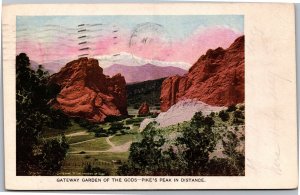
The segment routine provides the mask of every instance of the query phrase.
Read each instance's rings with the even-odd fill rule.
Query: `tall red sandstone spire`
[[[208,104],[215,106],[227,106],[239,103],[244,102],[244,90],[245,86],[244,77],[244,35],[235,40],[233,44],[227,49],[220,48],[220,47],[214,50],[208,50],[205,55],[201,56],[197,62],[192,66],[187,74],[183,76],[173,76],[165,79],[162,85],[160,98],[161,100],[161,111],[167,111],[169,108],[180,100],[185,99],[196,99]]]
[[[80,58],[80,59],[69,62],[57,73],[53,75],[50,80],[50,83],[57,83],[61,88],[60,92],[52,103],[53,108],[62,110],[67,115],[75,117],[81,117],[96,122],[101,122],[109,115],[127,115],[126,84],[124,77],[118,74],[110,78],[110,77],[103,74],[103,70],[99,65],[97,59]]]

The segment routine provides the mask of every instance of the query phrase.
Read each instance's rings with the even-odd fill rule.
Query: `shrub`
[[[61,136],[63,137],[57,139],[47,140],[43,145],[41,149],[42,153],[38,158],[40,159],[39,164],[39,165],[42,169],[46,171],[46,175],[55,175],[56,172],[59,171],[61,166],[62,166],[62,162],[66,155],[68,148],[69,150],[69,145],[67,144],[65,136]]]
[[[96,132],[95,135],[95,137],[106,137],[109,135],[105,132]]]
[[[233,124],[243,124],[244,122],[244,117],[245,119],[243,112],[239,110],[237,110],[235,111],[233,117],[234,115]]]
[[[214,159],[211,159],[208,164],[207,167],[206,175],[211,176],[225,176],[223,175],[230,176],[237,176],[244,175],[244,169],[240,169],[232,164],[232,161],[228,160],[230,159],[222,158],[218,158]]]
[[[245,157],[243,153],[241,152],[237,152],[236,149],[239,144],[239,140],[236,135],[236,134],[230,131],[226,134],[227,139],[226,141],[222,140],[223,147],[224,149],[223,153],[227,155],[228,159],[229,163],[230,161],[231,167],[232,175],[243,175],[245,174],[244,170],[245,166]]]
[[[201,111],[200,112],[196,112],[192,118],[191,120],[191,124],[197,127],[201,127],[199,126],[203,125],[204,117]]]
[[[51,117],[49,119],[47,123],[47,127],[48,126],[52,128],[61,129],[66,129],[71,123],[69,117],[65,115],[62,111],[58,110],[49,109],[49,113]]]
[[[215,123],[211,116],[206,116],[203,121],[205,126],[210,127],[212,127],[214,124]]]
[[[110,115],[105,118],[105,122],[113,122],[120,121],[126,118],[125,116],[118,116]]]
[[[229,114],[225,111],[223,110],[219,112],[219,116],[222,120],[223,121],[228,121],[229,118]]]
[[[182,136],[177,137],[176,144],[172,145],[166,146],[167,143],[165,139],[161,134],[161,130],[156,128],[156,123],[149,123],[142,133],[143,139],[139,142],[135,142],[131,144],[128,163],[124,164],[119,168],[118,173],[121,175],[189,175],[200,175],[205,171],[209,160],[209,153],[212,152],[216,145],[215,136],[211,128],[214,123],[213,119],[210,117],[204,117],[201,112],[197,112],[192,119],[190,126],[184,127],[182,129]]]
[[[97,128],[99,128],[99,125],[96,123],[91,122],[85,119],[77,117],[76,118],[75,116],[74,121],[77,123],[82,127],[87,129],[87,130],[92,132],[96,131]]]
[[[232,105],[227,108],[227,112],[232,112],[236,110],[238,108],[234,105]]]
[[[164,138],[149,124],[146,129],[142,133],[144,137],[140,142],[135,142],[131,144],[129,156],[128,163],[121,166],[117,172],[121,175],[161,175],[161,171],[160,166],[162,166],[162,162],[167,161],[163,159],[161,146],[165,143]]]
[[[85,166],[83,171],[83,175],[86,176],[108,176],[109,174],[109,172],[108,171],[97,166],[93,167],[90,163],[86,165]]]
[[[88,130],[90,132],[95,132],[95,133],[104,129],[100,128],[102,127],[97,126],[93,126],[95,125],[91,126]]]
[[[60,86],[49,84],[50,76],[48,72],[43,69],[42,65],[39,65],[37,70],[32,70],[30,66],[30,58],[24,53],[20,53],[16,58],[16,175],[29,175],[33,174],[38,175],[44,174],[48,175],[52,175],[59,170],[62,161],[68,148],[65,138],[54,140],[50,140],[44,141],[42,138],[44,131],[49,127],[61,129],[65,129],[69,124],[69,118],[60,111],[52,110],[49,105],[49,102],[56,97],[60,90]]]
[[[140,123],[145,119],[142,117],[137,117],[135,118],[131,118],[126,120],[126,124],[132,124],[136,123]]]
[[[245,118],[243,112],[239,110],[236,110],[234,113],[234,117],[237,118],[244,119]]]
[[[133,107],[135,109],[139,109],[139,104],[134,104]]]
[[[232,122],[232,123],[237,125],[244,124],[244,120],[239,118],[234,118]]]
[[[245,106],[244,105],[240,105],[239,108],[240,110],[244,110],[245,108]]]
[[[203,116],[202,112],[201,111],[196,113],[195,114],[192,119],[190,123],[196,127],[207,127],[209,128],[213,126],[215,122],[214,121],[211,116]]]
[[[152,118],[156,118],[159,114],[158,112],[154,112],[150,114],[151,119]]]
[[[201,174],[201,172],[205,171],[205,168],[209,160],[209,153],[213,151],[216,145],[215,135],[212,131],[212,126],[215,124],[212,118],[208,116],[204,117],[201,112],[197,112],[194,116],[191,121],[191,126],[183,129],[183,136],[178,138],[178,143],[185,145],[186,149],[183,155],[184,159],[187,164],[187,170],[185,170],[186,174],[191,175],[197,175]]]
[[[108,130],[110,131],[108,132],[114,133],[118,131],[119,130],[123,129],[124,127],[123,123],[119,122],[113,122]]]
[[[88,126],[89,122],[89,121],[86,120],[78,117],[75,117],[73,118],[75,122],[79,124],[81,127],[85,127]]]
[[[111,135],[116,133],[116,132],[124,129],[125,128],[122,122],[113,122],[108,130],[108,134],[112,134]]]

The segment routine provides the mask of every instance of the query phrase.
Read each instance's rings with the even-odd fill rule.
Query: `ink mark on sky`
[[[236,38],[243,34],[243,15],[215,15],[157,16],[124,16],[118,15],[116,16],[17,16],[17,53],[23,52],[27,53],[34,63],[43,64],[46,68],[55,72],[67,62],[76,59],[80,56],[84,56],[82,51],[88,52],[88,57],[93,57],[98,59],[102,67],[107,67],[116,62],[125,64],[136,65],[142,65],[146,62],[151,62],[161,65],[173,64],[171,65],[187,69],[202,55],[209,49],[213,49],[219,47],[227,48]]]

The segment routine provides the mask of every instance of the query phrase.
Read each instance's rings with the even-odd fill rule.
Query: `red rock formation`
[[[143,103],[142,103],[139,109],[138,114],[141,115],[145,115],[150,113],[149,105],[145,102]]]
[[[62,110],[65,113],[70,116],[84,118],[96,122],[101,122],[109,115],[127,115],[127,111],[126,88],[125,90],[126,83],[124,77],[119,74],[116,75],[111,78],[103,74],[103,70],[99,65],[97,59],[80,58],[80,59],[69,62],[57,73],[52,75],[50,82],[58,84],[61,88],[61,90],[56,99],[51,102],[53,108]]]
[[[196,99],[211,105],[218,106],[227,106],[239,103],[244,102],[244,36],[240,36],[228,49],[218,48],[214,50],[208,50],[205,55],[201,56],[197,62],[191,67],[186,75],[182,76],[173,76],[163,80],[160,98],[161,100],[161,111],[167,111],[169,108],[180,100],[185,99]]]

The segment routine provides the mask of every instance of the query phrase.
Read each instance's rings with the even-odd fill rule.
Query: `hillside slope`
[[[127,95],[127,102],[129,107],[133,107],[138,108],[143,102],[147,102],[150,106],[159,106],[160,104],[160,97],[161,85],[164,79],[165,78],[161,78],[161,79],[146,81],[138,83],[130,84],[126,85]]]

